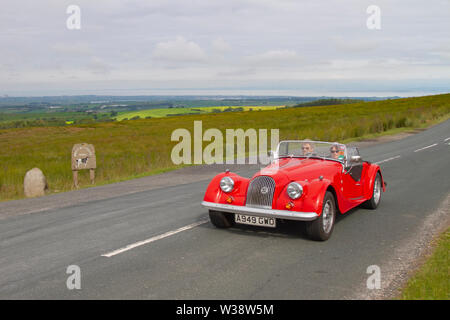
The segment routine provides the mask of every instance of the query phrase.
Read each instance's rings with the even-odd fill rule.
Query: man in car
[[[303,155],[305,155],[312,154],[314,151],[314,147],[312,143],[308,142],[304,142],[302,145],[302,149]]]

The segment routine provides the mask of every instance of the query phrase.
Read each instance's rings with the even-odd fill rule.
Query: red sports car
[[[214,177],[207,188],[202,205],[208,208],[211,221],[216,227],[223,228],[229,227],[236,223],[269,227],[276,227],[278,219],[305,221],[307,234],[314,240],[327,240],[332,233],[337,212],[342,214],[359,205],[372,209],[378,208],[381,198],[381,193],[386,187],[379,166],[362,160],[357,148],[335,143],[304,140],[280,141],[276,151],[272,153],[271,164],[254,175],[250,180],[228,171]]]

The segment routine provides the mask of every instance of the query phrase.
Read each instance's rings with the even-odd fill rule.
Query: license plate
[[[235,222],[237,223],[251,225],[262,226],[267,227],[271,227],[275,228],[276,226],[276,219],[274,218],[253,216],[240,214],[235,214]]]

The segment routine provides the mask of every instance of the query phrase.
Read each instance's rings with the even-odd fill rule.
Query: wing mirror
[[[357,163],[361,161],[361,156],[357,155],[351,157],[351,162],[353,163]]]

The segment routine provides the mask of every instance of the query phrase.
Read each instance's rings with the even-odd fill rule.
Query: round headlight
[[[287,192],[288,196],[292,199],[297,199],[301,196],[303,192],[303,188],[302,187],[299,183],[295,182],[293,182],[289,184],[287,188]]]
[[[227,193],[232,191],[234,187],[234,182],[232,178],[228,177],[223,177],[220,182],[220,186],[221,190]]]

